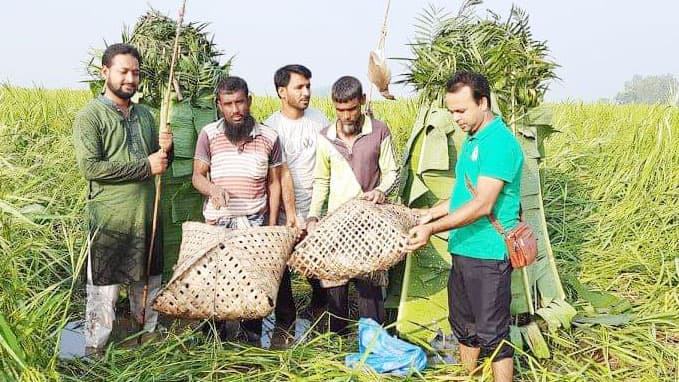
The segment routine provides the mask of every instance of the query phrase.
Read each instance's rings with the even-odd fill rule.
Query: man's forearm
[[[151,178],[151,168],[148,159],[141,159],[134,161],[126,162],[106,161],[90,158],[79,161],[80,166],[85,179],[91,181],[96,181],[104,183],[117,183],[133,181],[143,181]]]
[[[272,226],[276,225],[278,221],[279,212],[280,208],[281,192],[281,184],[277,178],[275,179],[270,179],[267,187],[269,207],[269,225]]]
[[[315,178],[313,188],[312,197],[309,214],[310,217],[315,217],[319,218],[321,214],[323,208],[329,196],[329,179],[321,178]]]
[[[325,141],[319,139],[319,142],[317,147],[316,160],[314,171],[314,177],[311,202],[308,216],[319,218],[324,205],[329,197],[330,187],[330,156],[328,151],[323,148],[323,142]]]
[[[487,211],[484,207],[484,203],[475,198],[450,214],[443,215],[443,217],[426,224],[426,226],[430,227],[433,234],[461,227],[472,223],[481,218],[487,216]],[[440,204],[431,209],[440,212]],[[437,218],[432,214],[435,220]]]
[[[438,219],[448,214],[449,211],[450,199],[446,199],[441,201],[437,204],[431,207],[427,210],[430,215],[431,213],[431,216],[433,220]]]
[[[387,136],[380,146],[379,166],[381,174],[381,179],[376,189],[381,191],[388,196],[398,191],[400,180],[400,176],[399,167],[397,163],[395,152],[391,138]]]
[[[201,194],[205,196],[210,196],[210,191],[212,184],[209,179],[205,176],[195,171],[194,172],[192,178],[192,183],[195,189]]]
[[[295,196],[294,189],[294,185],[292,177],[288,167],[285,164],[281,171],[281,188],[282,200],[286,215],[292,217],[296,216]]]

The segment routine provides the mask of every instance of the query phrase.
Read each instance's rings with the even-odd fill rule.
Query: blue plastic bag
[[[353,368],[360,363],[364,356],[368,353],[364,363],[379,373],[386,373],[404,376],[413,371],[421,371],[426,367],[427,361],[426,353],[419,347],[389,335],[386,330],[373,320],[368,318],[361,318],[359,321],[359,352],[350,354],[346,356],[345,361],[346,366]]]

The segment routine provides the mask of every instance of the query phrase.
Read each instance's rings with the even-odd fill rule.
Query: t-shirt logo
[[[301,141],[295,140],[288,140],[284,145],[285,153],[289,156],[293,156],[297,154],[303,150],[307,150],[313,148],[315,144],[315,140],[311,137],[303,137]]]
[[[478,157],[478,146],[475,146],[470,157],[473,162],[477,161]]]
[[[305,149],[308,149],[314,146],[314,139],[310,137],[305,137],[302,143],[302,147]]]

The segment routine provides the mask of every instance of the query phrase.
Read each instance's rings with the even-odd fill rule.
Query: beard
[[[351,124],[343,123],[341,124],[342,128],[342,132],[347,135],[353,135],[357,133],[358,131],[358,125],[356,124]]]
[[[236,124],[229,123],[226,119],[224,121],[225,129],[224,133],[229,141],[234,144],[239,143],[243,141],[249,136],[253,129],[255,124],[255,120],[252,116],[248,114],[243,120],[243,122]]]
[[[340,121],[341,128],[343,133],[347,135],[353,135],[357,134],[361,130],[363,123],[363,117],[361,116],[356,121],[350,122],[344,122]]]
[[[114,88],[112,84],[108,81],[106,81],[106,85],[109,90],[118,97],[124,100],[128,100],[132,98],[136,92],[136,86],[134,86],[134,90],[130,92],[125,92],[127,91],[122,90],[122,83],[119,88]]]

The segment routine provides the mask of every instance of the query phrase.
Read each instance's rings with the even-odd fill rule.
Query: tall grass
[[[573,381],[635,380],[656,381],[676,380],[679,367],[679,213],[679,110],[662,107],[561,104],[554,105],[555,125],[563,132],[548,139],[544,194],[551,237],[560,271],[581,318],[576,326],[547,335],[553,357],[538,362],[524,353],[517,358],[519,380]],[[343,364],[344,353],[356,350],[355,342],[324,334],[286,351],[271,351],[234,344],[218,344],[192,332],[170,333],[161,341],[130,349],[113,344],[99,361],[62,362],[57,359],[58,332],[66,322],[83,317],[83,282],[78,276],[82,268],[85,239],[84,212],[85,184],[75,166],[70,134],[73,116],[91,98],[87,92],[22,89],[5,86],[0,88],[0,380],[85,380],[92,381],[169,380],[373,380],[389,378],[347,369]],[[584,324],[596,309],[577,294],[576,279],[592,288],[607,291],[632,302],[631,322],[623,327]],[[416,113],[416,105],[409,101],[375,104],[375,115],[390,125],[399,151],[403,147]],[[441,380],[466,377],[460,365],[435,366],[409,379]],[[253,113],[260,121],[279,106],[276,98],[255,98]],[[311,105],[333,116],[330,100],[314,98]]]
[[[679,376],[679,216],[679,109],[660,106],[626,106],[563,104],[554,106],[555,124],[563,132],[553,136],[547,144],[545,203],[551,237],[560,270],[574,300],[579,297],[572,286],[574,277],[594,287],[628,299],[632,305],[632,320],[625,328],[579,326],[570,331],[559,333],[559,339],[553,337],[552,344],[556,349],[550,368],[561,373],[582,373],[586,380],[676,380]],[[578,299],[581,317],[592,312],[592,307]]]
[[[2,338],[16,336],[19,342],[0,349],[0,378],[40,379],[44,377],[55,378],[57,335],[61,326],[69,319],[76,318],[82,307],[80,296],[74,286],[83,260],[82,251],[84,240],[83,217],[85,190],[83,181],[76,171],[70,133],[71,125],[76,112],[90,97],[84,92],[62,91],[46,91],[39,89],[22,89],[3,86],[0,90],[0,249],[0,312],[6,320]],[[17,357],[7,357],[12,352]]]

